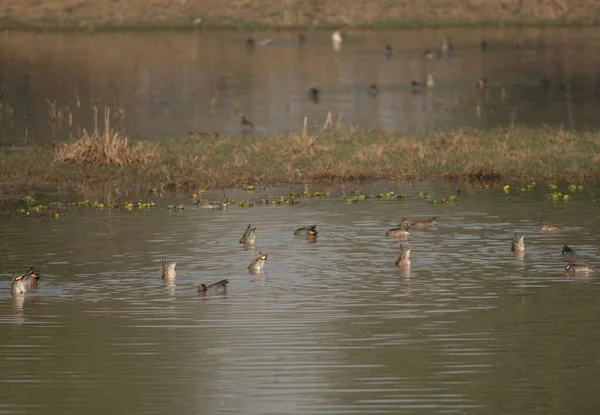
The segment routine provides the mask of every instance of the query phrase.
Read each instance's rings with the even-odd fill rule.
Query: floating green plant
[[[551,191],[556,191],[558,188],[558,186],[554,184],[550,183],[548,186]]]
[[[185,209],[183,205],[169,205],[168,208],[168,210],[183,210]]]
[[[568,194],[564,194],[560,192],[550,192],[552,193],[548,193],[547,196],[548,198],[554,201],[566,201],[570,200],[570,195]]]
[[[507,184],[503,186],[503,190],[505,193],[509,193],[510,191],[510,186]]]

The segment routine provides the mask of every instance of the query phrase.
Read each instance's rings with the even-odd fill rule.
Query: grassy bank
[[[504,180],[583,180],[600,178],[600,134],[595,132],[572,133],[555,129],[511,129],[488,132],[465,130],[418,135],[397,133],[356,131],[348,130],[328,133],[284,136],[230,138],[207,136],[168,140],[160,143],[132,142],[117,136],[88,137],[82,141],[56,148],[36,146],[5,150],[0,155],[0,194],[4,199],[19,198],[31,191],[49,189],[80,193],[85,189],[96,186],[114,189],[155,188],[170,191],[302,181],[331,182],[361,179],[456,179],[489,181]]]
[[[94,2],[90,0],[39,0],[34,3],[17,0],[3,0],[3,6],[0,11],[0,28],[40,29],[72,29],[97,30],[134,29],[138,30],[159,29],[192,29],[194,20],[201,19],[195,27],[247,29],[348,26],[373,28],[382,27],[481,25],[586,25],[595,24],[598,16],[597,3],[589,0],[574,0],[567,2],[559,2],[548,0],[534,0],[523,2],[496,0],[481,2],[462,0],[450,2],[443,0],[432,0],[428,2],[407,2],[383,0],[363,1],[329,0],[325,3],[312,0],[234,0],[230,1],[200,0],[177,2],[162,0],[150,2],[139,0],[126,0],[115,2]]]

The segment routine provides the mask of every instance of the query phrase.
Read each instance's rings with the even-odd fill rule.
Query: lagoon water
[[[216,211],[190,209],[178,212],[167,211],[164,199],[154,211],[80,210],[59,218],[0,216],[0,340],[0,414],[163,413],[325,414],[596,413],[600,408],[599,382],[600,376],[600,285],[596,274],[566,277],[560,252],[566,243],[593,265],[598,265],[598,188],[589,187],[566,202],[551,202],[541,189],[530,195],[504,194],[499,186],[486,190],[464,188],[456,204],[431,206],[417,194],[422,190],[436,197],[447,196],[454,186],[426,183],[400,185],[378,182],[362,187],[349,185],[325,199],[302,199],[299,205]],[[384,232],[405,217],[440,216],[438,227],[414,231],[408,240],[387,239]],[[27,270],[33,264],[42,275],[39,288],[20,299],[10,296],[10,272]],[[356,188],[368,194],[391,190],[408,194],[405,200],[345,203],[338,195]],[[197,284],[228,278],[231,285],[226,296],[198,297]],[[160,278],[161,258],[177,260],[178,284],[165,286]],[[395,269],[394,262],[400,242],[412,245],[411,271]],[[259,226],[256,248],[246,250],[238,241],[248,222]],[[245,268],[258,251],[269,253],[264,275],[250,275]],[[523,259],[514,257],[509,247],[513,232],[524,232],[527,250]],[[316,223],[320,232],[316,244],[292,235],[294,228]],[[538,222],[540,218],[565,225],[561,233],[541,234]],[[263,193],[228,193],[230,197],[255,198]],[[270,195],[286,194],[290,188],[269,189]]]
[[[113,106],[111,125],[129,135],[158,140],[183,136],[191,132],[218,133],[222,135],[241,135],[240,113],[256,124],[254,134],[301,132],[305,116],[309,128],[316,129],[322,125],[328,112],[343,126],[416,132],[465,127],[486,128],[516,124],[539,127],[540,123],[571,128],[600,127],[596,111],[599,90],[597,48],[600,32],[597,28],[547,29],[438,29],[350,32],[339,53],[333,52],[329,32],[307,32],[307,43],[300,48],[293,32],[254,33],[257,40],[272,39],[270,46],[247,48],[245,41],[249,33],[238,32],[62,33],[3,32],[0,36],[3,90],[0,123],[0,146],[67,140],[71,134],[77,138],[83,129],[94,130],[94,105],[100,110],[99,121],[103,127],[102,108],[106,105]],[[444,36],[451,36],[454,50],[446,56],[429,60],[422,57],[425,48],[438,49]],[[432,90],[413,93],[410,80],[422,81],[430,72],[437,82]],[[310,101],[307,91],[313,87],[323,90],[318,105]],[[480,77],[489,80],[487,92],[479,91],[475,85]],[[371,84],[377,84],[380,92],[375,98],[366,93]],[[393,46],[394,54],[389,60],[383,53],[386,44]],[[490,44],[486,52],[481,52],[480,43],[483,38]],[[69,112],[72,116],[72,132],[68,127]],[[541,83],[542,77],[551,81],[546,85]]]

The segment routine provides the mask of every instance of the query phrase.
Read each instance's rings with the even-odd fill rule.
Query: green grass
[[[394,180],[455,179],[494,182],[500,180],[570,180],[581,181],[600,178],[600,134],[594,131],[572,133],[556,129],[515,129],[490,131],[460,130],[419,135],[413,134],[343,130],[318,135],[232,138],[224,137],[204,137],[166,140],[158,144],[126,142],[132,152],[128,162],[121,164],[97,162],[86,153],[87,162],[71,157],[61,164],[57,155],[68,153],[72,147],[56,149],[38,146],[0,152],[0,197],[7,198],[19,197],[33,190],[58,190],[76,193],[94,186],[110,186],[118,189],[155,188],[167,191],[297,182],[340,182],[359,179],[390,179]]]

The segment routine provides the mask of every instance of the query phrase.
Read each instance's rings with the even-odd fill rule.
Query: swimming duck
[[[11,286],[11,293],[14,295],[20,295],[25,294],[27,290],[24,283],[23,279],[24,275],[18,275],[13,278]]]
[[[566,272],[571,273],[586,273],[593,272],[593,270],[589,265],[579,264],[578,264],[571,262],[564,267]]]
[[[427,59],[433,59],[435,56],[434,51],[433,53],[430,49],[426,49],[423,54],[423,56]]]
[[[480,44],[480,47],[483,53],[484,52],[487,50],[488,46],[488,42],[484,39],[483,39]]]
[[[443,53],[447,53],[451,51],[453,47],[452,48],[450,37],[444,37],[442,40],[441,50]]]
[[[437,216],[429,219],[421,219],[413,221],[407,218],[404,218],[399,225],[399,227],[423,227],[434,226],[438,224],[438,221]]]
[[[201,295],[220,294],[225,294],[227,289],[227,284],[230,282],[226,279],[225,279],[209,285],[208,286],[203,283],[198,286],[198,291]]]
[[[266,46],[272,43],[272,40],[269,38],[267,38],[267,39],[259,41],[256,43],[260,46]]]
[[[422,85],[421,83],[413,80],[412,79],[411,84],[413,92],[414,93],[415,93],[419,92]]]
[[[516,253],[521,253],[525,251],[524,236],[523,234],[519,234],[515,233],[513,237],[513,240],[511,246],[511,251],[515,252]]]
[[[246,45],[249,46],[254,46],[256,42],[254,37],[252,36],[254,35],[250,35],[246,40]]]
[[[379,92],[379,90],[376,84],[373,84],[369,86],[368,91],[367,91],[370,96],[377,96]]]
[[[387,231],[386,233],[386,237],[395,237],[408,236],[412,235],[407,231],[411,228],[410,227],[402,226],[398,226],[400,227],[393,228]]]
[[[540,220],[542,233],[543,232],[554,232],[562,230],[562,227],[556,224]]]
[[[36,273],[33,266],[31,266],[29,272],[23,275],[23,282],[27,291],[37,286],[38,281],[41,277],[40,274]]]
[[[434,80],[432,74],[428,74],[427,77],[425,84],[429,89],[433,88],[434,84]]]
[[[317,235],[316,225],[309,225],[311,226],[307,226],[299,228],[294,231],[294,235],[297,236],[310,236],[312,233],[314,237],[315,236]]]
[[[394,54],[393,49],[391,45],[389,44],[388,43],[385,47],[384,51],[384,55],[389,58],[390,57]]]
[[[410,261],[410,254],[411,248],[407,245],[404,244],[400,245],[400,250],[397,258],[394,264],[398,267],[406,267],[410,266],[411,262]]]
[[[225,210],[229,207],[227,203],[211,201],[206,201],[198,204],[198,208],[208,209],[212,209]]]
[[[175,272],[176,262],[174,261],[168,261],[165,259],[163,259],[162,276],[163,280],[168,281],[174,281],[176,278],[176,270]]]
[[[311,87],[308,92],[309,100],[316,104],[318,104],[320,100],[321,91],[315,87]]]
[[[243,131],[253,131],[254,129],[254,124],[250,121],[244,116],[241,116],[241,119],[240,124]]]
[[[487,89],[488,83],[487,79],[485,78],[481,78],[477,80],[477,87],[479,90],[483,90]]]
[[[254,228],[249,224],[239,241],[239,243],[245,244],[249,244],[253,245],[255,242],[255,238],[257,229],[255,226]]]
[[[576,258],[578,257],[577,253],[573,249],[566,245],[564,245],[561,252],[565,260],[571,262]]]
[[[343,37],[340,31],[338,30],[337,30],[333,32],[331,37],[333,46],[335,50],[339,50],[343,41]]]
[[[267,260],[268,255],[266,254],[262,254],[262,252],[260,252],[251,263],[248,267],[248,269],[252,273],[259,273],[263,272],[264,266]]]

